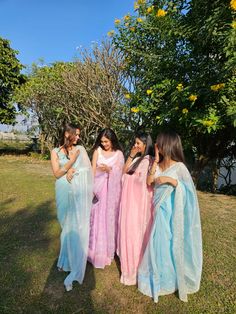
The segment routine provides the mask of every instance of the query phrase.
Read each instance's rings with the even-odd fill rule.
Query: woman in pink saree
[[[121,283],[128,285],[135,285],[137,282],[137,275],[138,267],[142,259],[146,245],[148,241],[150,233],[152,221],[152,187],[148,187],[146,183],[147,174],[152,161],[153,149],[151,136],[145,133],[138,133],[135,138],[135,143],[130,153],[125,165],[124,170],[122,190],[120,209],[118,244],[118,254],[120,258],[121,266]]]
[[[122,173],[124,162],[124,157],[115,133],[111,129],[107,128],[102,130],[97,139],[94,146],[94,151],[92,160],[92,164],[94,175],[94,193],[93,204],[91,212],[90,227],[90,234],[88,260],[97,268],[103,268],[107,265],[110,265],[114,257],[116,251],[117,235],[117,227],[118,223]]]

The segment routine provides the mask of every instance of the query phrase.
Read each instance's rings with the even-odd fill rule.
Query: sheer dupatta
[[[139,291],[153,298],[155,302],[158,302],[158,296],[168,294],[178,290],[179,296],[182,301],[186,302],[188,294],[193,293],[199,290],[202,270],[202,243],[200,217],[198,202],[195,188],[191,177],[187,169],[184,164],[179,162],[175,164],[159,175],[162,176],[168,176],[177,180],[179,185],[175,188],[167,184],[155,187],[154,197],[155,215],[150,238],[139,269],[138,282]],[[163,260],[163,256],[170,258]]]
[[[84,276],[87,261],[89,234],[89,225],[92,202],[93,178],[91,164],[84,146],[78,146],[80,154],[73,166],[76,171],[71,182],[71,190],[69,193],[69,204],[67,213],[66,213],[61,236],[61,249],[58,264],[66,265],[64,270],[71,272],[66,278],[64,282],[65,286],[68,287],[72,286],[72,282],[75,280],[82,284]],[[65,258],[66,255],[67,261],[59,260]]]
[[[107,253],[109,257],[113,259],[115,251],[116,251],[117,235],[118,224],[119,208],[121,192],[121,184],[122,174],[124,163],[124,157],[122,152],[118,149],[112,157],[106,158],[102,155],[102,151],[101,148],[98,148],[99,158],[100,162],[105,164],[111,168],[109,173],[97,170],[94,180],[94,193],[99,200],[105,196],[101,194],[104,184],[107,184],[106,207],[106,235],[108,240],[107,243]]]
[[[173,221],[173,233],[174,237],[173,246],[173,252],[175,263],[177,278],[177,282],[179,294],[179,298],[183,301],[187,302],[187,294],[193,293],[199,290],[202,270],[202,237],[201,230],[200,213],[196,191],[192,178],[184,164],[178,162],[176,173],[178,184],[175,190]]]

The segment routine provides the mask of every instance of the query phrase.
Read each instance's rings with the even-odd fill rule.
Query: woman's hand
[[[70,183],[71,183],[71,181],[75,172],[75,169],[74,168],[70,168],[67,173],[66,176],[67,181]]]
[[[76,150],[71,151],[69,155],[71,161],[74,163],[78,157],[80,153],[80,150],[78,149],[74,149]]]
[[[175,187],[176,187],[178,183],[179,182],[171,177],[165,176],[160,176],[155,179],[155,183],[159,185],[166,184],[170,184]]]
[[[96,169],[100,169],[98,170],[109,173],[110,172],[112,168],[108,166],[105,164],[100,164],[98,168]]]
[[[133,146],[130,152],[130,157],[133,158],[134,158],[139,151],[139,149],[137,147]]]
[[[157,145],[156,143],[154,147],[155,151],[155,160],[158,164],[159,162],[159,158],[160,160],[159,154],[159,150]]]

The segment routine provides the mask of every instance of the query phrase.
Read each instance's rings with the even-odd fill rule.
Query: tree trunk
[[[212,193],[216,193],[216,192],[218,188],[218,184],[219,170],[219,163],[216,161],[214,161],[212,167],[212,186],[211,191],[212,189]]]
[[[194,183],[198,189],[199,186],[199,180],[202,172],[204,168],[205,168],[209,161],[209,158],[206,156],[202,155],[201,154],[197,160],[196,158],[196,160],[193,167],[192,175]]]

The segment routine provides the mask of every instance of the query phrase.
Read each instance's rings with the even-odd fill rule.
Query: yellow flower
[[[236,27],[236,20],[235,20],[231,23],[231,26],[234,30]]]
[[[166,11],[162,9],[158,9],[157,13],[157,17],[163,17],[168,13]]]
[[[107,34],[109,37],[112,37],[114,34],[115,33],[114,30],[109,31]]]
[[[230,3],[231,9],[235,11],[236,11],[236,0],[231,0]]]
[[[148,7],[146,11],[148,14],[152,13],[154,9],[154,8],[153,4],[152,6]]]
[[[176,105],[175,110],[178,110],[180,108],[177,106]]]
[[[188,112],[188,110],[189,109],[186,108],[182,109],[182,113],[185,114],[189,113]]]
[[[132,107],[131,110],[131,112],[136,113],[140,112],[139,111],[139,108],[136,107]]]
[[[125,21],[129,21],[130,19],[130,15],[125,15],[124,18]]]
[[[139,17],[138,19],[137,17],[137,22],[142,23],[143,21],[143,19]]]
[[[125,25],[127,28],[130,24],[129,23],[125,23]]]
[[[139,5],[136,1],[134,4],[134,10],[138,10],[139,9]]]
[[[213,85],[211,87],[212,92],[213,91],[217,91],[225,87],[225,84],[224,83],[221,83]]]
[[[198,98],[197,95],[195,95],[191,94],[188,99],[192,102],[195,102],[197,99]]]
[[[127,99],[131,99],[131,95],[128,93],[127,93],[123,96]]]
[[[204,120],[202,123],[203,125],[209,127],[214,125],[215,124],[214,121],[210,120]]]
[[[130,57],[128,55],[125,59],[125,62],[128,63],[131,61]]]
[[[184,88],[182,83],[178,84],[176,88],[179,92],[183,90],[183,88]]]
[[[136,2],[140,5],[145,4],[146,1],[144,0],[139,0]]]
[[[130,27],[130,31],[134,32],[135,31],[135,27]]]
[[[120,24],[121,20],[119,19],[115,19],[115,24],[118,24],[116,25]]]
[[[146,91],[147,95],[148,95],[152,94],[153,90],[149,89]]]

